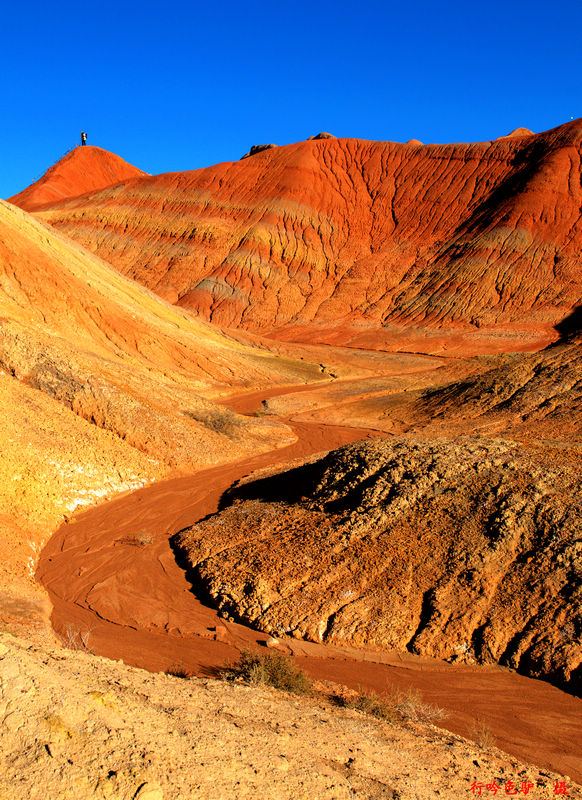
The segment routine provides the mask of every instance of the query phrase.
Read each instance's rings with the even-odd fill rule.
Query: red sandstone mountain
[[[166,299],[197,311],[203,317],[224,326],[241,327],[282,338],[401,349],[490,351],[532,349],[555,338],[553,326],[570,313],[582,297],[581,244],[581,175],[582,121],[575,121],[542,134],[513,136],[476,144],[426,145],[344,139],[312,140],[266,150],[243,160],[193,171],[137,178],[89,196],[63,201],[40,216]]]
[[[127,179],[148,174],[128,163],[118,156],[98,147],[87,146],[75,148],[54,165],[38,180],[26,189],[10,198],[10,202],[28,211],[36,210],[46,205],[100,189]]]
[[[524,127],[518,127],[505,136],[499,138],[503,139],[504,138],[514,138],[534,135],[532,131]]]

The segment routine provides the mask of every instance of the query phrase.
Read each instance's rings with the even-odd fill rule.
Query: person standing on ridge
[[[85,132],[81,132],[81,142],[82,146],[84,146],[86,145],[87,135]]]

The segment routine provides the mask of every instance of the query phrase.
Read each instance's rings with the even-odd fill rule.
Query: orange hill
[[[425,145],[343,139],[318,139],[265,150],[238,162],[225,163],[201,170],[140,178],[95,194],[65,201],[40,216],[167,300],[195,310],[206,320],[285,339],[431,352],[488,352],[535,349],[557,337],[553,326],[570,313],[582,296],[581,148],[582,121],[578,120],[538,135],[516,136],[475,144]]]
[[[31,589],[32,563],[50,532],[75,509],[179,471],[188,471],[288,444],[295,436],[287,426],[269,419],[242,417],[208,399],[247,389],[322,379],[320,365],[286,358],[243,344],[162,300],[22,210],[0,200],[0,514],[0,619],[4,613],[7,587],[24,582]]]
[[[233,340],[217,329],[168,304],[144,288],[118,274],[113,268],[20,210],[0,200],[0,372],[44,393],[95,426],[107,429],[139,451],[176,467],[212,462],[257,449],[256,436],[286,442],[290,432],[260,430],[254,422],[242,436],[247,419],[237,420],[204,398],[231,394],[237,387],[253,388],[320,378],[319,366],[282,358]]]
[[[115,154],[94,146],[79,147],[75,148],[54,165],[38,180],[26,189],[10,198],[8,201],[27,211],[36,210],[44,206],[89,192],[98,190],[121,181],[146,175],[143,171],[131,165]]]

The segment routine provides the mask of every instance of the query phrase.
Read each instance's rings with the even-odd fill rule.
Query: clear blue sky
[[[240,157],[254,143],[287,144],[325,129],[339,136],[402,141],[415,137],[425,142],[474,141],[495,138],[521,125],[540,132],[582,115],[581,72],[582,0],[500,0],[452,2],[346,2],[325,0],[213,2],[107,0],[99,2],[36,1],[4,3],[1,20],[0,119],[0,197],[4,198],[27,186],[77,141],[81,129],[88,132],[88,142],[113,151],[150,173],[194,168]]]

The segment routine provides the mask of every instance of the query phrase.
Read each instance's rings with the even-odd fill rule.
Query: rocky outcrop
[[[499,663],[567,687],[574,692],[582,691],[582,563],[580,454],[526,448],[501,440],[424,440],[396,439],[357,443],[333,452],[317,463],[233,490],[231,507],[180,534],[178,544],[190,561],[194,583],[215,604],[237,618],[275,635],[283,634],[311,640],[404,650],[444,659]]]
[[[75,148],[56,163],[42,176],[23,191],[9,198],[9,202],[27,211],[37,210],[49,204],[62,201],[89,192],[99,190],[122,181],[147,175],[148,174],[128,163],[118,156],[101,148],[92,146],[80,146]]]
[[[331,138],[307,141],[262,151],[252,158],[193,171],[142,178],[44,210],[42,218],[173,303],[195,310],[204,319],[289,340],[432,352],[498,352],[535,349],[556,338],[554,325],[571,312],[582,294],[580,263],[582,191],[580,181],[582,122],[574,121],[548,132],[474,144],[424,145]]]
[[[276,148],[278,145],[271,143],[267,144],[260,144],[251,146],[250,150],[246,154],[241,157],[241,160],[257,154],[263,151]]]

